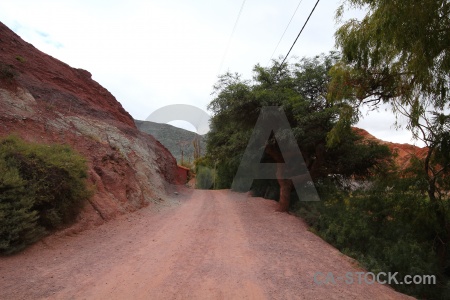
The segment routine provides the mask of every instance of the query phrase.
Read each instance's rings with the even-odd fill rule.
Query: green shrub
[[[44,233],[44,227],[37,225],[38,216],[38,212],[33,209],[33,200],[26,188],[26,182],[20,176],[17,169],[8,168],[4,160],[0,160],[0,251],[6,254],[23,249],[28,244],[37,241]]]
[[[430,299],[444,299],[442,295],[448,295],[449,279],[440,265],[434,244],[436,233],[440,230],[439,225],[432,213],[432,206],[425,195],[418,190],[417,183],[414,179],[397,178],[391,177],[381,181],[374,180],[369,187],[351,191],[338,191],[332,188],[319,187],[318,191],[323,201],[315,203],[299,203],[296,208],[296,212],[323,238],[342,252],[356,259],[368,270],[375,273],[384,272],[399,273],[398,278],[408,275],[437,275],[437,286],[417,285],[393,285],[396,290],[418,297]]]
[[[196,188],[201,189],[212,189],[214,184],[215,174],[214,175],[214,170],[208,167],[204,166],[197,166],[196,181]]]
[[[0,62],[0,79],[4,79],[9,82],[11,82],[17,74],[17,73],[13,68],[12,66]]]
[[[58,228],[73,221],[81,209],[84,202],[92,194],[86,183],[87,173],[87,167],[85,159],[66,145],[46,145],[27,143],[16,137],[11,136],[0,140],[0,253],[6,254],[16,252],[41,238],[47,232]]]
[[[267,199],[278,200],[279,198],[279,194],[280,188],[277,180],[275,179],[254,179],[251,187],[252,195],[256,197],[262,197]],[[295,190],[292,191],[295,193]]]
[[[26,59],[23,57],[19,55],[18,55],[14,58],[16,58],[16,60],[22,63],[26,62]]]

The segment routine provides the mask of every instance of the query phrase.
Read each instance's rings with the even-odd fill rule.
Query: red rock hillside
[[[364,140],[373,141],[377,142],[380,144],[387,145],[392,153],[396,154],[394,160],[397,166],[402,170],[406,169],[409,165],[410,160],[414,155],[420,158],[424,158],[427,154],[428,149],[425,147],[421,148],[410,144],[403,144],[388,142],[378,139],[366,131],[366,130],[354,127],[353,129],[356,134],[362,136]]]
[[[175,160],[168,150],[152,137],[137,130],[131,117],[112,94],[92,79],[90,72],[80,69],[76,69],[40,51],[30,44],[26,42],[0,22],[0,137],[14,133],[29,141],[48,143],[66,143],[71,145],[89,160],[89,180],[95,185],[96,193],[86,206],[77,223],[82,228],[112,218],[116,215],[135,210],[155,201],[161,200],[175,179],[177,169]]]

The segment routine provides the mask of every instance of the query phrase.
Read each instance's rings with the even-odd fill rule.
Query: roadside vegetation
[[[15,136],[10,136],[0,139],[0,254],[10,254],[21,250],[40,239],[53,230],[61,228],[73,221],[81,209],[86,199],[90,197],[92,192],[87,183],[87,165],[84,158],[66,145],[46,145],[26,142]]]
[[[399,272],[399,277],[406,275],[436,275],[437,285],[393,285],[398,290],[420,298],[433,299],[449,299],[450,291],[450,100],[450,2],[442,0],[394,1],[347,0],[337,11],[337,18],[341,17],[348,7],[365,8],[368,14],[361,20],[350,20],[342,24],[335,35],[340,51],[297,60],[282,65],[276,59],[270,67],[255,66],[253,79],[244,79],[238,74],[227,73],[221,76],[215,86],[214,98],[208,108],[212,112],[211,129],[206,138],[207,151],[201,165],[215,171],[213,188],[230,188],[262,108],[266,106],[275,106],[284,111],[321,201],[317,202],[303,202],[298,199],[291,181],[279,176],[273,179],[254,180],[251,189],[254,195],[279,200],[281,210],[289,210],[303,217],[315,232],[344,253],[356,259],[371,272]],[[360,118],[362,106],[374,109],[382,104],[388,104],[395,114],[407,120],[406,128],[428,147],[426,156],[413,158],[407,169],[400,169],[395,164],[393,154],[386,147],[372,142],[364,141],[353,132],[352,127]],[[265,163],[284,163],[279,146],[280,141],[272,134],[267,141],[260,162]]]

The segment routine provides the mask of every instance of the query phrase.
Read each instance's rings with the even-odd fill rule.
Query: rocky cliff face
[[[95,195],[86,206],[79,218],[78,226],[84,227],[110,219],[119,214],[138,209],[162,198],[175,181],[176,171],[176,161],[167,149],[151,136],[138,131],[131,116],[127,113],[113,95],[92,79],[88,71],[72,68],[66,64],[42,52],[23,40],[0,22],[0,137],[14,133],[29,141],[45,143],[66,143],[71,145],[89,160],[89,180],[95,187]]]
[[[388,142],[378,139],[363,129],[357,128],[353,128],[355,133],[363,137],[364,140],[373,141],[377,142],[380,144],[388,146],[392,153],[395,155],[394,160],[396,164],[400,170],[405,170],[409,165],[410,161],[413,156],[420,158],[424,158],[427,154],[428,149],[425,147],[421,148],[410,144],[403,144]]]

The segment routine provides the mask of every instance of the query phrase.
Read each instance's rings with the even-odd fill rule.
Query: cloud
[[[398,143],[405,143],[414,144],[421,147],[426,145],[422,142],[413,139],[411,132],[405,129],[407,122],[406,118],[399,115],[397,120],[395,116],[391,111],[389,105],[383,103],[378,110],[373,111],[369,111],[367,107],[362,107],[362,117],[355,126],[366,130],[377,138],[387,141]],[[396,121],[402,128],[396,128],[395,123]]]
[[[33,34],[37,35],[36,39],[41,39],[41,41],[48,45],[50,45],[58,49],[59,48],[63,47],[63,44],[52,38],[48,33],[35,29],[34,32],[35,33],[31,32],[30,35],[34,35]],[[33,30],[30,28],[24,28],[24,30],[31,31]]]
[[[17,20],[11,20],[9,23],[10,28],[17,34],[27,41],[38,47],[43,44],[49,45],[57,49],[63,47],[63,44],[58,41],[54,39],[47,33],[38,29],[33,28],[33,27],[28,25],[24,25]]]
[[[147,1],[131,0],[127,2],[115,0],[108,1],[70,0],[62,1],[40,0],[1,0],[0,5],[0,20],[37,48],[75,67],[88,70],[93,74],[93,78],[110,91],[135,118],[144,119],[153,111],[168,104],[192,104],[204,109],[212,99],[211,94],[213,86],[216,82],[221,61],[242,2],[225,0],[207,1]],[[252,79],[254,67],[257,63],[266,66],[297,5],[299,0],[274,1],[270,0],[246,1],[221,72],[238,72],[246,79]],[[341,0],[320,2],[294,48],[290,57],[311,56],[332,50],[334,43],[333,35],[336,28],[334,13]],[[303,0],[298,11],[275,54],[275,58],[286,54],[315,3],[315,0]],[[367,122],[369,133],[378,129],[379,122]],[[395,133],[385,129],[378,131],[384,135],[396,137]]]
[[[38,30],[35,30],[36,33],[42,37],[45,38],[49,37],[49,34]]]

